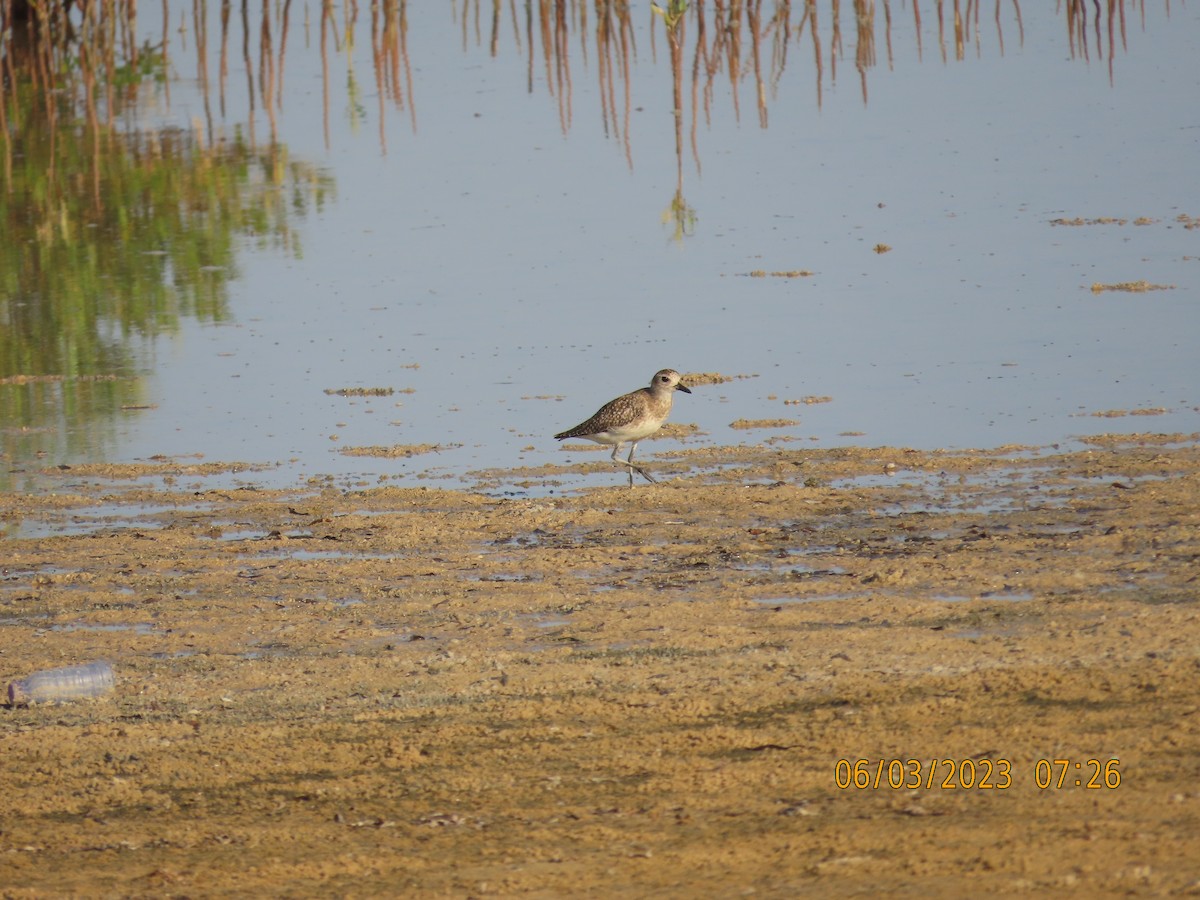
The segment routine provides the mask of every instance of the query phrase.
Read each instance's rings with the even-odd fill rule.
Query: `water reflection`
[[[852,65],[864,105],[869,101],[868,73],[878,65],[877,48],[881,43],[889,71],[895,63],[894,22],[901,13],[913,17],[916,59],[924,59],[925,15],[935,19],[937,51],[943,64],[982,55],[991,40],[1000,56],[1006,53],[1006,35],[1024,45],[1024,24],[1019,0],[996,0],[989,11],[980,0],[921,0],[895,4],[889,0],[832,0],[824,12],[815,0],[666,0],[652,4],[651,56],[656,53],[659,29],[665,33],[673,79],[678,185],[662,216],[677,239],[692,233],[698,216],[684,198],[684,158],[689,154],[697,174],[701,169],[698,128],[712,121],[714,97],[720,82],[726,82],[733,115],[741,120],[743,88],[751,95],[759,127],[768,128],[770,103],[775,100],[791,53],[804,49],[810,63],[817,106],[822,106],[827,76],[835,83],[841,66]],[[575,0],[508,1],[507,15],[500,1],[465,0],[459,15],[463,47],[486,44],[490,56],[500,55],[507,21],[511,23],[515,49],[526,56],[528,91],[534,92],[539,68],[545,88],[555,102],[563,133],[572,126],[572,47],[582,58],[582,68],[588,66],[588,31],[594,35],[595,74],[606,133],[621,141],[630,167],[634,163],[630,126],[634,97],[631,72],[638,58],[630,3]],[[1069,35],[1072,58],[1106,59],[1111,82],[1115,52],[1125,47],[1128,7],[1144,17],[1143,0],[1116,0],[1090,8],[1086,0],[1069,0],[1059,6]]]
[[[881,31],[889,68],[894,64],[892,0],[854,0],[844,8],[840,0],[831,0],[826,18],[815,0],[795,3],[790,0],[665,0],[651,5],[650,53],[656,57],[660,28],[667,44],[672,80],[677,180],[675,192],[663,211],[663,221],[677,241],[693,233],[699,215],[684,197],[685,158],[689,157],[696,172],[702,171],[698,129],[712,122],[714,98],[724,81],[735,119],[741,120],[744,89],[751,94],[759,127],[768,128],[770,103],[775,100],[793,47],[809,49],[817,107],[822,106],[827,65],[831,82],[837,79],[839,65],[853,64],[864,105],[869,101],[868,72],[876,66],[877,31]],[[486,43],[491,56],[499,55],[505,18],[512,19],[515,47],[522,52],[522,23],[527,63],[527,90],[534,92],[539,53],[545,88],[555,100],[563,133],[572,127],[572,29],[579,34],[579,52],[587,66],[587,31],[594,33],[598,94],[606,133],[621,140],[629,166],[634,164],[630,125],[633,100],[632,73],[637,57],[631,6],[627,3],[550,0],[524,4],[523,20],[514,0],[509,0],[509,17],[504,16],[499,0],[491,4]],[[981,4],[975,0],[932,0],[937,24],[937,44],[943,61],[965,59],[968,45],[982,53]],[[463,46],[484,44],[484,3],[466,1],[460,14]],[[1003,56],[1006,17],[998,0],[989,26],[994,28],[999,52]],[[917,58],[923,57],[922,17],[920,0],[911,0]],[[1020,42],[1024,33],[1019,1],[1011,0],[1010,14]],[[843,34],[847,22],[853,35]]]
[[[5,460],[106,451],[115,419],[143,407],[138,351],[157,335],[175,332],[183,316],[216,323],[229,317],[228,283],[238,275],[237,251],[243,244],[300,254],[294,219],[321,202],[332,186],[329,177],[276,143],[258,149],[241,133],[195,132],[174,128],[138,130],[135,106],[146,89],[168,89],[166,38],[160,47],[136,43],[135,4],[89,3],[73,17],[66,7],[12,5],[2,48],[3,94],[0,98],[3,168],[0,214],[4,237],[0,245],[0,444]],[[263,31],[263,59],[269,58],[269,32]],[[270,98],[274,79],[266,78],[262,94]]]
[[[107,455],[116,421],[146,405],[141,380],[148,343],[188,318],[212,323],[230,319],[230,287],[249,248],[300,257],[297,222],[328,199],[334,187],[329,173],[294,157],[283,140],[289,86],[289,59],[319,54],[322,127],[326,149],[336,141],[340,110],[351,133],[376,125],[379,152],[386,155],[397,117],[416,136],[418,96],[443,97],[410,56],[410,6],[402,0],[307,4],[195,0],[188,8],[164,3],[160,20],[145,30],[132,0],[95,0],[83,5],[0,0],[0,162],[4,171],[0,201],[0,438],[5,470],[37,454],[56,459]],[[703,215],[687,199],[687,177],[702,172],[702,136],[721,114],[768,129],[785,92],[811,92],[818,110],[841,74],[867,106],[869,79],[884,76],[904,57],[958,62],[1023,45],[1026,30],[1018,0],[996,0],[989,8],[974,0],[829,0],[660,0],[653,8],[608,0],[464,0],[430,14],[452,17],[460,50],[518,59],[526,92],[548,96],[560,132],[569,134],[585,116],[597,116],[631,168],[635,165],[634,121],[647,90],[665,91],[666,81],[640,81],[639,70],[669,62],[672,120],[674,144],[674,185],[660,207],[665,230],[679,242],[695,234]],[[1111,80],[1114,54],[1124,49],[1128,10],[1144,16],[1144,3],[1127,0],[1098,4],[1068,0],[1059,6],[1074,59],[1106,59]],[[156,115],[171,117],[172,85],[198,103],[188,126],[150,127]],[[431,44],[421,48],[427,59],[448,49]],[[576,93],[597,108],[576,109]],[[665,149],[650,165],[670,166]]]

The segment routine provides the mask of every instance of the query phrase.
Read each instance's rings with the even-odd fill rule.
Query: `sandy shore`
[[[1086,451],[688,450],[645,457],[663,483],[629,489],[615,471],[611,488],[528,500],[441,489],[204,490],[205,469],[176,464],[80,467],[46,475],[52,491],[1,497],[0,678],[97,658],[112,661],[119,683],[106,700],[0,708],[6,770],[0,798],[0,896],[184,896],[611,896],[972,895],[1056,890],[1086,896],[1200,893],[1200,446],[1194,434],[1092,440]],[[517,473],[532,481],[564,469]]]

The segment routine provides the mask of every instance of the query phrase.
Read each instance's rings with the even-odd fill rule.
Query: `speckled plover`
[[[681,375],[673,369],[662,369],[654,375],[648,386],[616,398],[603,406],[591,417],[579,425],[555,435],[555,439],[582,438],[601,444],[615,445],[611,458],[614,464],[627,466],[631,488],[633,484],[633,473],[637,472],[652,483],[656,483],[654,478],[632,462],[637,442],[659,430],[669,415],[675,390],[691,393],[690,389],[681,383]],[[627,441],[632,442],[628,458],[624,460],[617,458],[622,446]]]

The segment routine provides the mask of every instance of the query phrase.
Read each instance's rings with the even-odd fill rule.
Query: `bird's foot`
[[[631,467],[645,478],[649,483],[656,484],[659,482],[654,478],[641,468],[636,466]],[[630,477],[632,487],[632,471]]]

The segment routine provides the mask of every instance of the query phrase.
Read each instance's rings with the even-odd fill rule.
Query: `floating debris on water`
[[[422,454],[441,452],[447,450],[459,448],[463,445],[456,443],[450,444],[422,443],[424,444],[350,447],[341,448],[339,452],[348,456],[354,456],[388,458],[410,457]]]
[[[1091,287],[1092,293],[1098,293],[1106,291],[1143,292],[1162,290],[1174,290],[1176,285],[1163,285],[1150,283],[1144,280],[1137,281],[1108,284],[1096,282]]]

